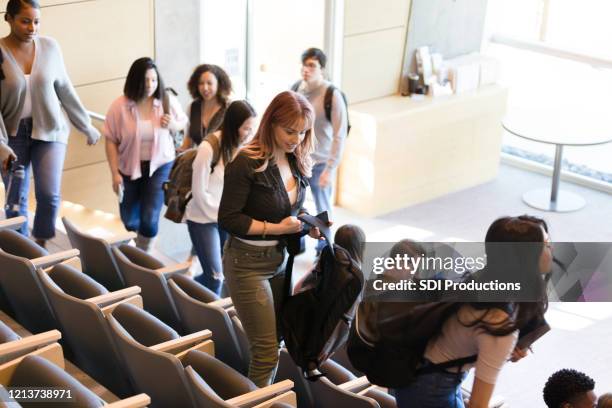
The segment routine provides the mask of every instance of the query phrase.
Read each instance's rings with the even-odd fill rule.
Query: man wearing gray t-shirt
[[[302,67],[301,72],[302,80],[294,85],[293,89],[305,96],[313,106],[315,110],[315,118],[314,129],[316,140],[315,150],[312,156],[314,164],[311,177],[309,181],[311,189],[315,202],[317,213],[327,211],[331,220],[332,218],[331,210],[333,205],[332,196],[333,184],[335,180],[337,167],[341,159],[347,132],[348,119],[346,106],[339,89],[334,89],[331,101],[331,114],[328,120],[325,110],[325,94],[331,83],[324,79],[323,73],[325,68],[327,57],[319,48],[309,48],[302,55]],[[317,248],[319,252],[324,242],[320,242]]]

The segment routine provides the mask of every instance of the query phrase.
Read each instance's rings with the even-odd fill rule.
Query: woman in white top
[[[528,289],[520,295],[522,300],[534,300],[528,302],[509,299],[505,302],[470,303],[460,306],[455,313],[444,322],[440,335],[429,342],[424,355],[424,362],[414,381],[407,387],[395,390],[398,407],[419,407],[424,408],[453,407],[464,408],[464,403],[461,391],[461,383],[470,367],[475,367],[474,382],[468,404],[468,408],[487,408],[498,376],[506,360],[517,361],[526,355],[526,350],[516,347],[519,332],[529,327],[534,328],[543,323],[547,302],[545,286],[545,275],[551,271],[552,255],[547,226],[544,220],[529,216],[499,218],[489,228],[486,238],[487,267],[475,275],[476,281],[488,281],[511,272],[513,280]],[[447,369],[436,369],[435,365],[472,356],[477,355],[475,363]]]
[[[193,164],[192,197],[186,208],[186,216],[189,233],[194,247],[202,267],[203,273],[194,279],[199,282],[220,296],[223,279],[222,264],[222,250],[226,237],[226,232],[219,228],[217,221],[218,211],[223,189],[225,165],[233,159],[240,147],[252,137],[255,124],[256,113],[251,105],[246,101],[234,101],[228,107],[220,130],[208,137],[218,137],[218,152],[214,152],[214,146],[206,139],[199,145],[196,157]]]

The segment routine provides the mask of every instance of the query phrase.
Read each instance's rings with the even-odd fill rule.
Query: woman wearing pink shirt
[[[120,215],[126,229],[137,232],[136,246],[148,251],[157,232],[160,212],[163,201],[162,183],[167,180],[175,156],[174,143],[170,131],[175,132],[184,128],[187,118],[176,99],[165,93],[162,79],[155,64],[152,59],[146,57],[136,60],[131,66],[126,79],[123,95],[116,99],[109,108],[103,130],[106,141],[106,153],[112,177],[112,188],[120,197]],[[162,101],[169,98],[169,112],[164,112]]]

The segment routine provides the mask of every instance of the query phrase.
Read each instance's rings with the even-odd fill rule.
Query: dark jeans
[[[459,408],[465,408],[462,397],[461,384],[466,375],[465,373],[452,373],[444,371],[437,371],[435,372],[418,375],[414,382],[407,387],[394,390],[398,408]]]
[[[32,233],[35,238],[47,240],[55,237],[55,221],[58,213],[60,202],[60,193],[62,172],[67,144],[56,142],[49,142],[32,139],[32,118],[27,118],[20,121],[16,137],[9,137],[8,144],[18,157],[17,162],[23,165],[25,170],[25,177],[18,192],[19,196],[19,211],[6,210],[6,218],[16,217],[20,215],[27,216],[30,166],[33,172],[36,202],[36,207]],[[28,236],[28,226],[26,222],[18,231],[24,235]],[[8,188],[8,175],[3,175],[4,188]]]
[[[316,210],[317,214],[327,210],[330,221],[333,220],[332,215],[332,208],[333,204],[332,200],[333,184],[335,180],[335,170],[331,171],[329,178],[329,184],[324,188],[319,186],[319,179],[327,164],[325,163],[319,163],[314,166],[312,170],[312,175],[309,179],[310,188],[315,202]],[[320,252],[325,245],[325,241],[321,240],[317,244],[317,251]]]
[[[209,223],[203,224],[187,220],[187,224],[190,237],[199,260],[202,267],[203,273],[194,279],[220,296],[223,280],[222,257],[223,246],[226,240],[227,234],[224,230],[220,229],[217,223]]]
[[[162,188],[163,182],[167,181],[172,166],[172,162],[166,164],[160,167],[149,177],[149,170],[150,162],[144,160],[141,164],[141,169],[142,177],[132,181],[129,176],[123,175],[123,179],[124,193],[123,200],[120,204],[120,213],[121,219],[125,227],[129,231],[134,231],[145,237],[151,238],[157,236],[158,230],[159,218],[164,196]]]

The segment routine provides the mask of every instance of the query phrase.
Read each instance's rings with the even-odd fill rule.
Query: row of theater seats
[[[54,330],[21,338],[4,323],[0,321],[0,384],[5,387],[55,387],[70,391],[71,406],[77,407],[95,407],[130,408],[147,407],[150,403],[150,398],[145,394],[141,394],[108,404],[74,378],[64,370],[64,357],[62,347],[57,342],[61,337],[61,332]],[[55,403],[36,402],[35,407],[58,406]],[[23,406],[16,403],[5,404],[10,407]],[[6,401],[6,396],[3,396],[1,405]]]
[[[84,234],[67,220],[63,220],[69,238],[74,249],[51,255],[11,229],[0,229],[0,285],[2,289],[2,308],[34,334],[59,328],[68,359],[119,397],[125,398],[138,393],[145,393],[151,398],[150,407],[165,407],[294,406],[305,407],[395,407],[394,399],[352,370],[344,352],[339,354],[336,361],[329,360],[322,368],[327,377],[315,382],[306,381],[285,350],[281,351],[277,383],[259,390],[246,376],[250,356],[246,337],[229,299],[220,299],[207,289],[183,274],[187,269],[186,265],[166,266],[153,257],[126,243],[131,239],[130,235],[107,241]]]

